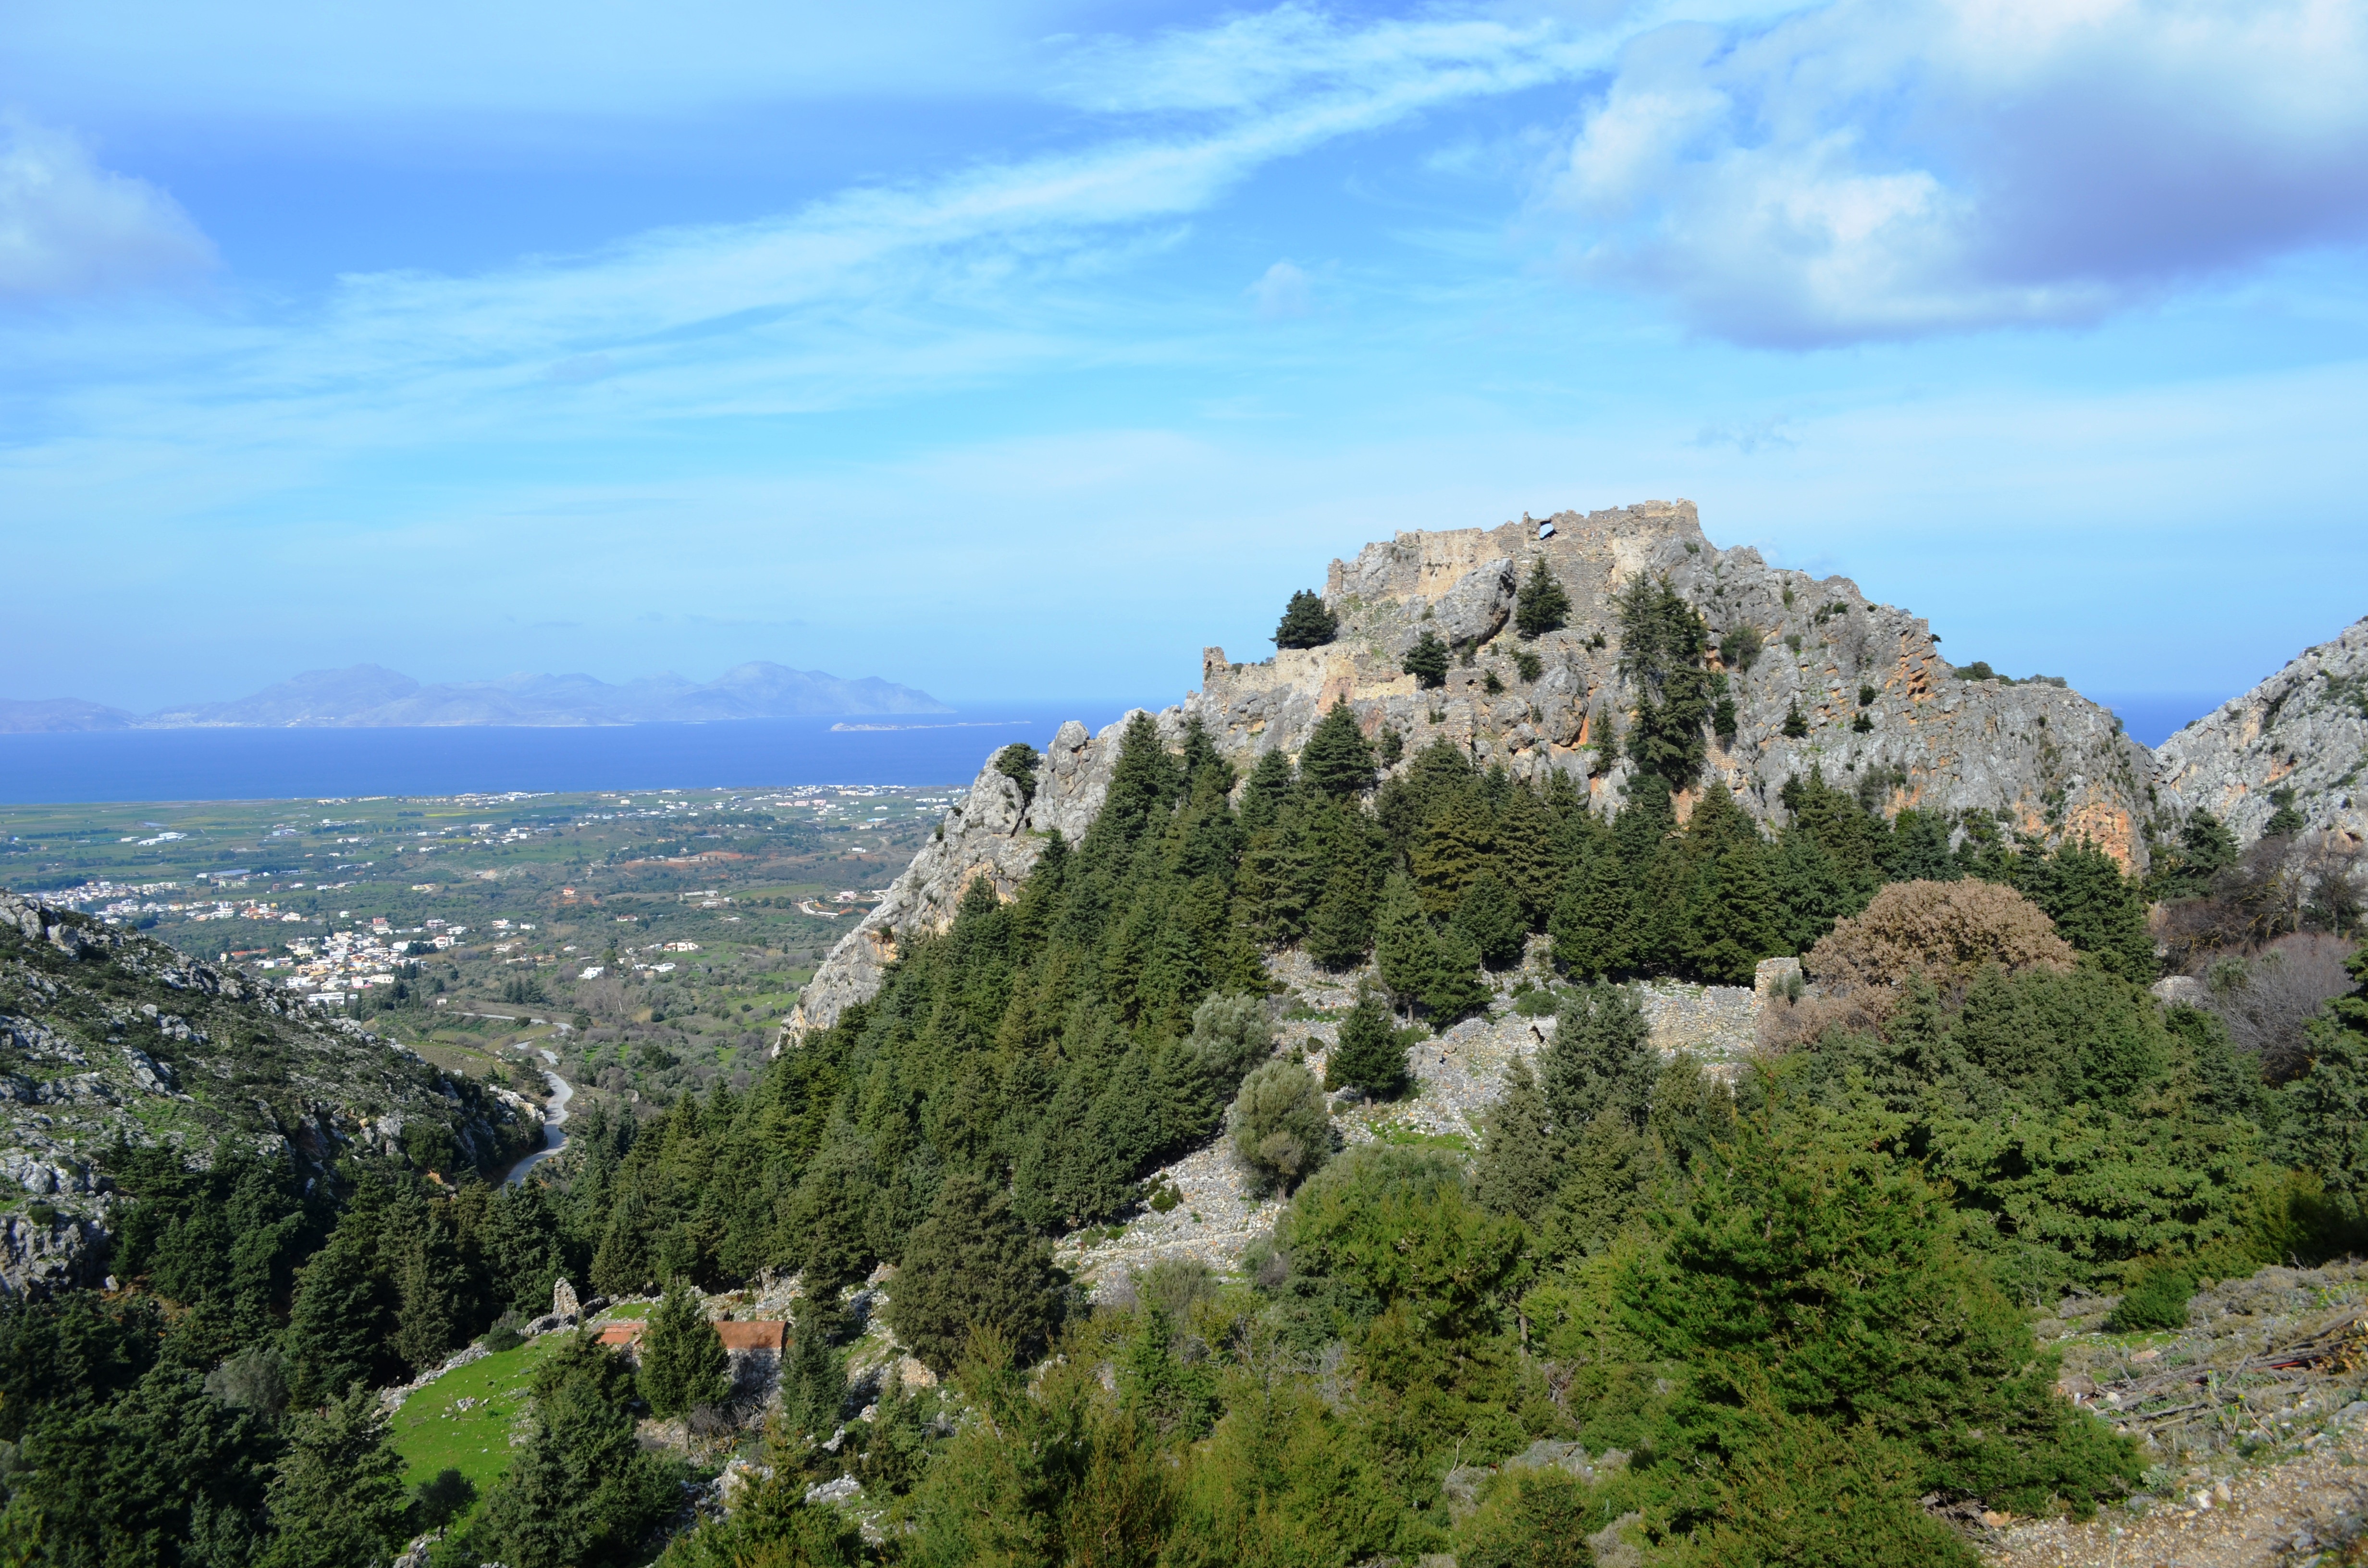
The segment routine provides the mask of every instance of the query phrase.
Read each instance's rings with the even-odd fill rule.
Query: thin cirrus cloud
[[[1082,349],[1096,303],[1038,303],[1047,282],[1103,273],[1171,239],[1175,225],[1212,206],[1259,167],[1454,103],[1565,78],[1584,59],[1553,29],[1479,22],[1436,28],[1393,24],[1360,28],[1290,9],[1280,15],[1297,53],[1278,53],[1279,32],[1234,23],[1209,36],[1167,34],[1138,45],[1081,44],[1067,79],[1117,112],[1176,108],[1167,80],[1185,56],[1201,84],[1190,91],[1190,124],[1121,123],[1073,151],[964,169],[930,180],[853,188],[775,219],[648,232],[592,255],[533,260],[472,277],[402,272],[347,277],[317,310],[261,332],[242,324],[206,365],[210,395],[194,403],[154,388],[188,421],[242,421],[267,408],[289,433],[334,425],[347,438],[370,426],[404,444],[471,428],[496,403],[514,423],[572,423],[577,413],[529,394],[597,387],[612,415],[650,407],[676,418],[843,406],[1032,368]],[[1270,314],[1304,309],[1305,281],[1284,272],[1262,282],[1257,302]]]
[[[29,301],[102,293],[187,278],[211,268],[216,257],[211,244],[171,197],[148,183],[104,169],[78,138],[19,116],[0,117],[0,301]]]
[[[1666,300],[1696,330],[1748,345],[1793,347],[2015,325],[2085,324],[2170,290],[2304,248],[2356,243],[2368,229],[2368,14],[2343,0],[1834,0],[1756,25],[1668,23],[1631,40],[1537,194],[1533,220],[1559,233],[1563,259],[1578,275]]]

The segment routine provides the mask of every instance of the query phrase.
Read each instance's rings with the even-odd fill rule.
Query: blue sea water
[[[952,715],[857,720],[800,719],[572,729],[522,728],[174,730],[0,736],[0,801],[26,803],[263,799],[831,784],[952,785],[968,783],[992,751],[1017,739],[1042,747],[1069,717],[1098,730],[1126,710],[1121,700],[1099,699],[1051,704],[977,705]],[[2101,699],[2136,739],[2151,746],[2224,699],[2216,696],[2146,694]],[[896,726],[873,729],[834,729],[834,723]]]
[[[2186,724],[2206,715],[2237,693],[2215,694],[2142,694],[2093,696],[2093,699],[2123,720],[2125,732],[2142,744],[2153,748]]]
[[[978,705],[951,715],[850,719],[791,719],[570,729],[474,727],[398,729],[160,730],[0,736],[0,801],[21,803],[230,800],[837,784],[966,785],[995,749],[1019,740],[1042,747],[1073,717],[1096,731],[1127,710],[1124,701],[1099,699],[1052,704]]]

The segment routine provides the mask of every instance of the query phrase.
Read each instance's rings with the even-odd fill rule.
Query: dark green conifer
[[[1332,642],[1338,632],[1338,618],[1315,593],[1302,589],[1292,594],[1272,640],[1280,649],[1304,649],[1321,646]]]
[[[1541,1077],[1550,1124],[1559,1137],[1568,1139],[1607,1110],[1640,1129],[1645,1124],[1659,1064],[1635,988],[1598,982],[1573,991],[1557,1009],[1555,1035],[1543,1061]]]
[[[323,1407],[296,1414],[288,1426],[288,1449],[276,1463],[268,1498],[272,1539],[260,1562],[260,1568],[342,1568],[382,1562],[400,1550],[406,1534],[403,1459],[389,1446],[386,1412],[376,1392],[358,1383]]]
[[[1528,640],[1562,628],[1566,622],[1572,606],[1568,596],[1542,557],[1534,562],[1531,573],[1523,579],[1517,593],[1514,621],[1518,635]]]
[[[1405,1047],[1399,1040],[1390,1011],[1378,993],[1361,987],[1356,1004],[1338,1028],[1338,1040],[1326,1062],[1325,1086],[1331,1089],[1353,1085],[1381,1098],[1395,1097],[1408,1078]]]
[[[1393,874],[1385,885],[1376,925],[1374,946],[1376,966],[1383,985],[1402,1007],[1412,1008],[1434,983],[1442,960],[1438,936],[1406,876]]]
[[[729,1392],[728,1358],[718,1334],[688,1281],[678,1278],[672,1281],[651,1316],[640,1347],[639,1392],[655,1415],[674,1417],[696,1407],[720,1403]]]
[[[1528,926],[1519,903],[1493,872],[1484,869],[1465,889],[1452,917],[1452,926],[1474,946],[1484,967],[1498,970],[1508,969],[1521,960]]]
[[[1443,686],[1450,661],[1451,650],[1434,632],[1426,628],[1404,656],[1401,666],[1404,672],[1416,676],[1418,688],[1436,688]]]
[[[1809,729],[1807,722],[1798,707],[1797,700],[1788,701],[1787,710],[1782,724],[1782,733],[1789,738],[1798,739],[1806,737]]]
[[[2141,984],[2154,980],[2159,966],[2146,926],[2143,894],[2112,858],[2085,838],[2064,843],[2049,857],[2025,857],[2017,878],[2017,887],[2054,920],[2058,933],[2077,949],[2093,954],[2107,971]]]
[[[1525,1054],[1517,1053],[1506,1072],[1503,1091],[1486,1114],[1481,1150],[1475,1165],[1474,1191],[1479,1201],[1494,1212],[1513,1214],[1532,1224],[1542,1216],[1562,1176],[1557,1159],[1558,1145],[1551,1136],[1543,1091]]]
[[[969,1171],[950,1174],[928,1220],[913,1234],[894,1289],[887,1316],[897,1335],[925,1364],[943,1374],[960,1362],[974,1329],[997,1334],[1023,1363],[1038,1356],[1059,1321],[1063,1278],[1051,1262],[1049,1248],[1020,1225],[1005,1194]]]
[[[1323,797],[1348,800],[1372,788],[1375,771],[1372,750],[1346,699],[1338,699],[1311,734],[1299,758],[1299,778],[1306,789]]]

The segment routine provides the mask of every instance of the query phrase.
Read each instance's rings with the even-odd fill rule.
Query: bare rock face
[[[1216,647],[1204,651],[1202,688],[1183,705],[1243,767],[1270,749],[1296,754],[1333,702],[1347,699],[1370,736],[1396,728],[1409,756],[1440,737],[1523,778],[1563,770],[1608,812],[1633,768],[1623,757],[1595,775],[1597,734],[1607,722],[1624,737],[1639,695],[1620,673],[1619,595],[1639,578],[1665,578],[1707,619],[1714,643],[1746,631],[1759,640],[1756,657],[1712,661],[1728,677],[1738,717],[1733,746],[1711,745],[1708,776],[1732,790],[1750,814],[1772,822],[1783,781],[1821,766],[1827,780],[1893,812],[1910,806],[1950,813],[1978,806],[2052,842],[2086,835],[2130,867],[2144,869],[2141,821],[2153,759],[2100,708],[2062,686],[1958,680],[1923,619],[1867,599],[1851,581],[1769,567],[1752,549],[1720,550],[1705,539],[1691,503],[1649,503],[1592,514],[1560,513],[1542,526],[1527,519],[1496,528],[1404,533],[1330,566],[1325,599],[1341,623],[1334,643],[1236,665]],[[1510,627],[1518,585],[1543,560],[1573,602],[1565,628],[1525,642]],[[1443,688],[1418,690],[1401,660],[1426,630],[1459,651]],[[1805,737],[1782,733],[1795,705],[1809,728]],[[1543,667],[1523,678],[1515,655],[1526,651]]]
[[[2169,736],[2158,750],[2158,787],[2181,811],[2206,810],[2220,819],[2242,844],[2260,838],[2275,809],[2271,791],[2291,788],[2306,831],[2343,834],[2354,846],[2368,840],[2368,619],[2362,619],[2328,642],[2308,649],[2252,690]]]
[[[55,1213],[40,1218],[26,1215],[0,1216],[0,1295],[18,1299],[42,1299],[57,1290],[99,1284],[107,1252],[107,1234],[98,1222],[70,1214]]]
[[[1040,763],[1032,798],[1023,799],[1019,785],[987,763],[961,801],[950,808],[936,836],[896,880],[886,896],[825,959],[785,1024],[781,1044],[793,1044],[810,1031],[832,1027],[848,1006],[874,995],[904,937],[943,931],[950,925],[973,881],[985,877],[1001,898],[1010,900],[1054,833],[1073,844],[1084,835],[1104,801],[1129,713],[1093,737],[1076,720],[1064,723]],[[1164,739],[1176,743],[1183,732],[1179,709],[1170,708],[1156,719]]]

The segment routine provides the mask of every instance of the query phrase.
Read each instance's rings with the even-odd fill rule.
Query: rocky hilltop
[[[2260,836],[2278,806],[2273,794],[2289,789],[2306,832],[2334,831],[2359,844],[2368,839],[2368,619],[2361,619],[2330,642],[2308,649],[2251,690],[2169,736],[2158,750],[2158,789],[2182,811],[2205,810],[2215,815],[2245,844]]]
[[[348,1020],[304,1016],[302,1005],[152,940],[18,896],[0,893],[0,1181],[14,1192],[16,1213],[0,1219],[0,1290],[11,1294],[98,1282],[113,1198],[102,1156],[120,1141],[176,1143],[200,1163],[227,1144],[286,1154],[306,1168],[324,1168],[341,1148],[370,1143],[393,1148],[429,1125],[464,1159],[492,1165],[541,1141],[541,1117],[529,1101],[457,1080]]]
[[[1770,567],[1751,548],[1720,550],[1704,536],[1692,504],[1679,501],[1510,522],[1496,528],[1405,532],[1330,564],[1323,598],[1339,624],[1332,642],[1244,664],[1205,649],[1202,687],[1156,718],[1171,741],[1195,718],[1244,772],[1269,750],[1295,755],[1333,702],[1348,700],[1370,737],[1395,729],[1407,758],[1441,737],[1522,778],[1563,770],[1609,812],[1634,767],[1598,744],[1604,724],[1624,735],[1639,696],[1622,672],[1618,596],[1637,579],[1664,579],[1703,616],[1737,713],[1733,744],[1711,741],[1708,769],[1758,819],[1776,821],[1784,780],[1815,768],[1887,812],[1990,811],[2008,828],[2055,842],[2085,835],[2135,870],[2146,868],[2145,821],[2154,759],[2106,710],[2059,684],[1958,679],[1924,619],[1868,599],[1851,581]],[[882,903],[825,959],[787,1024],[787,1040],[833,1024],[847,1006],[871,995],[902,936],[945,927],[969,881],[984,874],[1008,893],[1032,865],[1050,832],[1076,840],[1099,810],[1125,720],[1095,735],[1065,724],[1044,760],[1033,799],[990,765]],[[1572,601],[1565,626],[1522,641],[1511,626],[1519,584],[1543,560]],[[1455,650],[1443,687],[1424,690],[1401,668],[1407,651],[1428,631]],[[1795,711],[1806,733],[1784,733]]]

